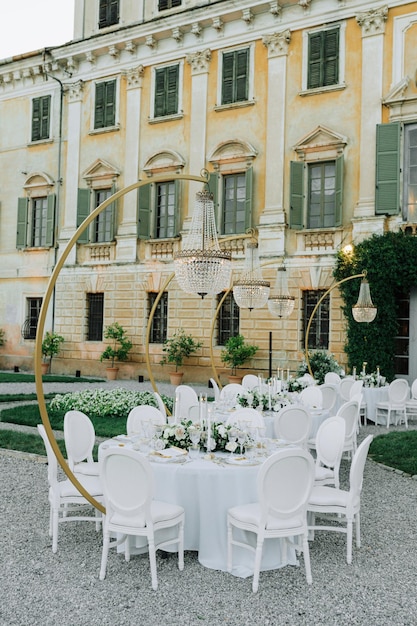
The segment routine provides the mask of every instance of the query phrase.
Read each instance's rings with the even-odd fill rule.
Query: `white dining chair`
[[[93,461],[93,450],[95,443],[95,431],[94,426],[89,417],[81,411],[77,410],[68,410],[64,416],[64,437],[69,467],[76,474],[83,474],[87,475],[98,476],[99,472],[99,467],[98,462]]]
[[[311,385],[302,390],[299,397],[301,404],[302,404],[310,409],[321,409],[323,405],[323,398],[321,390],[319,386],[315,385]]]
[[[406,408],[407,420],[414,418],[412,417],[417,417],[417,379],[415,379],[411,386],[411,397],[406,403]]]
[[[219,401],[220,397],[220,390],[219,386],[215,380],[213,379],[215,378],[210,378],[210,383],[214,393],[214,401],[217,402]]]
[[[374,436],[369,434],[359,446],[353,457],[349,477],[349,491],[342,490],[334,487],[318,485],[313,487],[308,502],[307,509],[311,516],[308,527],[310,532],[310,538],[314,540],[314,532],[320,530],[345,533],[347,537],[346,559],[349,565],[352,561],[353,525],[355,525],[356,533],[356,546],[360,549],[360,518],[361,496],[364,469],[369,448]],[[324,518],[324,520],[332,521],[332,525],[316,524],[316,517]]]
[[[235,404],[238,393],[240,395],[244,394],[246,390],[241,384],[237,383],[229,383],[222,388],[220,392],[220,400],[228,403],[231,409]]]
[[[346,377],[341,380],[339,386],[339,394],[342,401],[342,403],[350,400],[350,390],[355,381],[353,377]]]
[[[165,417],[167,420],[167,409],[163,400],[160,394],[159,393],[154,391],[153,394],[158,404],[158,407],[157,407]]]
[[[150,405],[139,405],[130,410],[127,418],[126,427],[127,436],[131,436],[137,434],[148,436],[149,434],[149,426],[164,425],[166,424],[166,418],[158,408]]]
[[[178,385],[175,390],[175,398],[178,398],[178,403],[174,409],[178,411],[178,415],[175,415],[176,422],[179,422],[184,419],[188,419],[189,410],[191,406],[196,406],[199,404],[199,400],[198,396],[196,392],[191,386],[185,385]]]
[[[250,429],[255,428],[259,429],[259,433],[265,431],[265,420],[260,412],[253,408],[247,407],[242,408],[238,409],[229,416],[226,423],[232,425],[236,425],[242,430]]]
[[[397,378],[390,383],[388,390],[388,400],[376,403],[375,424],[378,424],[378,418],[381,417],[386,419],[387,430],[390,425],[392,414],[394,417],[395,425],[400,424],[403,420],[407,429],[408,427],[408,423],[406,407],[406,403],[409,398],[410,390],[408,380]]]
[[[357,446],[357,427],[359,419],[360,401],[360,394],[356,399],[348,401],[341,406],[337,412],[337,416],[342,417],[345,422],[345,438],[342,453],[347,452],[350,458],[356,450]]]
[[[328,384],[339,385],[341,381],[341,379],[340,375],[335,372],[329,372],[325,374],[324,383]]]
[[[316,455],[315,470],[315,485],[333,485],[339,489],[339,472],[345,437],[345,432],[346,428],[344,419],[339,416],[332,416],[325,420],[319,427],[315,440]]]
[[[254,570],[252,586],[253,593],[258,591],[259,579],[264,540],[272,538],[281,538],[304,555],[304,561],[307,583],[312,584],[306,513],[306,506],[311,493],[314,479],[314,460],[307,451],[295,448],[279,451],[268,458],[260,468],[257,480],[258,502],[229,508],[227,516],[228,539],[227,566],[228,573],[232,571],[233,553],[233,546],[244,548],[254,553]],[[257,535],[256,548],[247,537],[253,534]],[[234,537],[234,529],[245,531],[238,537]]]
[[[311,430],[312,422],[311,415],[307,407],[296,405],[289,405],[282,408],[274,417],[274,433],[276,438],[283,440],[291,444],[305,447]]]
[[[242,386],[248,391],[254,390],[254,389],[259,387],[259,377],[253,374],[248,374],[243,377],[242,382]]]
[[[332,415],[332,412],[335,411],[336,406],[338,397],[338,389],[334,384],[330,383],[324,383],[318,386],[322,394],[322,410],[325,410],[329,412],[329,415]]]
[[[125,543],[125,560],[130,561],[129,535],[145,537],[147,541],[151,574],[152,587],[155,591],[158,586],[156,566],[156,550],[176,544],[178,552],[178,568],[183,571],[184,563],[184,509],[179,505],[153,500],[154,484],[151,465],[145,457],[132,450],[116,448],[108,448],[100,457],[100,474],[102,482],[106,512],[103,524],[103,545],[99,580],[105,579],[109,549]],[[157,533],[168,528],[173,529],[173,535],[162,536]],[[115,534],[118,536],[115,540],[111,540]]]
[[[47,455],[48,465],[48,481],[49,489],[48,498],[50,507],[49,526],[49,535],[52,539],[52,552],[57,553],[58,543],[59,525],[68,522],[95,522],[97,531],[99,530],[102,517],[100,512],[89,503],[69,479],[58,480],[58,462],[43,425],[38,423],[37,428],[44,443]],[[103,490],[98,476],[84,475],[76,475],[77,479],[86,491],[100,503],[103,499]],[[87,515],[87,510],[91,511],[93,515]]]
[[[361,420],[363,420],[363,424],[366,425],[367,415],[367,404],[363,396],[363,390],[364,384],[362,380],[355,380],[349,391],[349,400],[351,400],[359,394],[361,394],[361,401],[359,414],[358,427],[359,428],[361,424]]]

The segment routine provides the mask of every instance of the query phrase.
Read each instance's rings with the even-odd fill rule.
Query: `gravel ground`
[[[44,458],[0,450],[0,516],[2,527],[0,582],[2,601],[0,605],[0,626],[55,626],[59,624],[99,626],[122,626],[126,625],[157,626],[164,624],[188,626],[199,624],[239,626],[312,625],[371,624],[375,626],[414,626],[417,621],[417,596],[415,591],[417,552],[416,503],[417,481],[368,460],[366,464],[362,500],[362,548],[353,550],[353,564],[347,565],[345,557],[345,536],[338,533],[316,533],[316,539],[310,545],[313,585],[306,584],[303,564],[261,573],[259,591],[254,595],[251,590],[251,578],[241,579],[222,572],[207,569],[199,565],[195,552],[186,552],[184,572],[178,572],[176,556],[157,557],[159,588],[152,591],[147,556],[133,556],[128,564],[114,551],[110,553],[107,578],[100,582],[98,577],[101,554],[101,537],[92,524],[85,523],[61,525],[57,555],[53,555],[48,534],[47,470]],[[347,486],[349,463],[342,460],[341,475],[342,485]],[[381,427],[367,426],[361,430],[361,438],[367,434],[385,432]]]

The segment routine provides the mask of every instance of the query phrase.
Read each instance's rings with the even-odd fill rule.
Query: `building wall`
[[[240,2],[186,2],[182,8],[158,13],[157,2],[121,1],[119,25],[98,29],[98,3],[75,0],[74,41],[57,48],[0,62],[1,177],[0,190],[0,326],[5,329],[7,342],[0,354],[0,367],[32,369],[34,342],[21,337],[27,297],[43,297],[52,270],[76,229],[77,188],[87,188],[92,169],[96,168],[120,189],[152,174],[148,164],[155,154],[169,150],[183,161],[176,171],[196,176],[204,166],[213,174],[217,162],[213,155],[225,141],[238,141],[255,151],[250,160],[254,173],[253,224],[257,229],[264,276],[274,284],[276,269],[286,255],[290,290],[296,299],[295,311],[288,320],[273,319],[266,307],[252,312],[241,310],[241,332],[251,342],[261,346],[252,364],[255,371],[268,371],[269,332],[273,339],[273,367],[296,368],[303,355],[301,300],[303,289],[329,289],[336,252],[347,244],[403,225],[401,215],[375,216],[375,148],[376,124],[395,120],[416,121],[417,4],[398,1],[383,5],[373,1],[344,4],[334,0],[314,0],[304,3]],[[172,251],[179,249],[180,241],[164,242],[137,240],[136,192],[130,192],[118,202],[118,226],[114,244],[100,247],[74,246],[58,278],[54,307],[48,313],[46,329],[53,328],[66,338],[54,370],[99,374],[105,370],[98,358],[106,343],[86,341],[86,292],[105,291],[104,325],[118,320],[127,330],[134,345],[129,362],[122,365],[122,377],[135,377],[146,372],[147,292],[158,290],[173,272]],[[316,232],[290,229],[290,161],[303,160],[307,163],[339,151],[344,154],[343,226]],[[16,250],[17,204],[37,175],[45,175],[57,200],[57,248]],[[216,300],[183,294],[172,279],[169,290],[169,333],[182,326],[204,341],[204,348],[187,364],[188,375],[198,381],[211,376],[209,344]],[[304,90],[307,33],[339,23],[343,37],[343,85],[336,89]],[[219,107],[219,81],[222,52],[248,45],[252,48],[251,100],[244,106]],[[170,120],[152,120],[153,69],[178,61],[182,67],[181,114]],[[95,81],[118,80],[116,128],[99,132],[93,130]],[[51,136],[48,140],[30,143],[31,98],[52,95]],[[331,293],[330,351],[344,364],[345,324],[337,289]],[[179,209],[182,235],[188,230],[198,184],[183,182]],[[155,374],[167,378],[168,370],[160,368],[161,345],[149,345],[150,360]],[[244,257],[242,241],[232,243],[235,277],[242,271]],[[214,346],[215,363],[221,369],[220,346]],[[174,171],[162,165],[158,173]]]

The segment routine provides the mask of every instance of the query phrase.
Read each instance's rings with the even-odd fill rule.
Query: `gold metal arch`
[[[316,304],[312,312],[306,329],[305,344],[305,357],[308,369],[310,375],[314,377],[313,374],[310,363],[308,345],[309,334],[313,319],[321,303],[327,296],[332,290],[344,283],[357,278],[365,278],[367,274],[364,272],[362,273],[353,275],[345,278],[333,284],[320,298]]]
[[[40,414],[47,436],[58,462],[68,478],[86,500],[104,514],[106,510],[81,484],[70,469],[57,444],[50,422],[46,406],[44,394],[41,368],[42,348],[42,341],[44,333],[45,322],[49,304],[60,272],[69,254],[79,237],[100,213],[112,203],[133,190],[150,183],[150,180],[140,180],[114,193],[97,207],[79,226],[63,251],[50,277],[43,300],[39,316],[35,343],[34,360],[35,382]],[[169,180],[186,180],[207,183],[208,177],[204,170],[205,175],[198,176],[183,174],[176,174],[154,177],[151,182],[165,182]]]

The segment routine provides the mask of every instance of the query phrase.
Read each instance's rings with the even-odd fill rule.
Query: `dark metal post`
[[[270,330],[269,335],[269,378],[272,378],[272,333]]]

